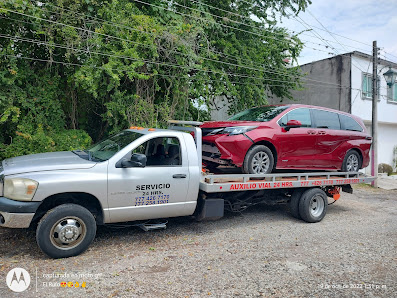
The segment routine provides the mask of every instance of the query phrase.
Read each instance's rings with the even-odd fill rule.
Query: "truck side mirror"
[[[292,128],[298,128],[302,126],[302,123],[300,121],[296,120],[289,120],[286,125],[285,130],[288,131]]]
[[[137,153],[132,154],[132,155],[130,160],[126,159],[122,159],[119,164],[116,164],[116,167],[121,168],[142,167],[141,168],[145,167],[147,162],[147,158],[146,155]]]

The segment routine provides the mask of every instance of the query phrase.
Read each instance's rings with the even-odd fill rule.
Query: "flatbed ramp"
[[[312,187],[338,186],[362,183],[369,183],[376,179],[372,176],[368,176],[358,172],[314,172],[316,173],[272,174],[263,175],[259,174],[203,174],[200,184],[200,190],[209,193],[227,192],[253,190],[274,189]]]

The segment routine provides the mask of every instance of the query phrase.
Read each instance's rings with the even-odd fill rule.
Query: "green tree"
[[[287,9],[297,13],[307,7],[309,0],[278,0],[264,1],[222,0],[215,2],[207,0],[176,1],[120,0],[115,1],[79,0],[50,0],[45,2],[21,0],[5,0],[0,7],[0,158],[43,151],[66,150],[87,146],[91,141],[90,136],[95,140],[132,125],[164,127],[168,119],[205,120],[210,118],[203,106],[211,107],[217,97],[221,96],[230,103],[230,112],[236,112],[251,106],[265,104],[269,92],[281,97],[290,97],[290,90],[300,87],[301,74],[297,68],[290,67],[283,61],[287,58],[295,60],[302,48],[299,38],[288,33],[286,29],[278,26],[276,14],[286,15]]]

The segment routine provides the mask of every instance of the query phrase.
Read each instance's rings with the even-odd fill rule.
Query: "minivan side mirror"
[[[133,153],[130,160],[129,160],[125,158],[120,161],[120,163],[116,164],[116,167],[121,168],[142,167],[140,168],[146,167],[147,159],[146,155],[138,153],[134,153],[134,155]]]
[[[286,125],[285,130],[288,131],[292,128],[298,128],[302,126],[302,123],[300,121],[296,120],[289,120]]]

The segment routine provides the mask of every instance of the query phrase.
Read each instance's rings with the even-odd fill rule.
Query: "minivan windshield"
[[[228,119],[229,120],[234,120],[253,121],[257,121],[266,122],[271,120],[274,118],[289,107],[290,106],[264,106],[262,107],[258,107],[249,109],[241,112],[235,115]]]
[[[94,145],[87,150],[81,151],[72,151],[76,154],[82,158],[94,161],[105,161],[109,159],[118,152],[129,144],[137,139],[143,135],[140,133],[125,130],[110,137]]]

